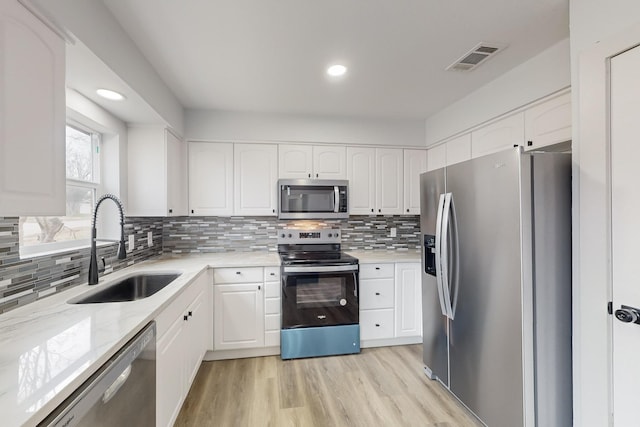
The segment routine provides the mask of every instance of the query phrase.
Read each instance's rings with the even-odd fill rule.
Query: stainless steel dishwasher
[[[155,322],[151,322],[122,348],[39,425],[61,427],[87,426],[96,427],[119,426],[154,427],[156,422],[156,335]]]

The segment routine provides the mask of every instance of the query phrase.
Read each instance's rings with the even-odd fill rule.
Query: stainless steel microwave
[[[297,179],[280,179],[278,183],[278,219],[325,219],[348,218],[348,180]]]

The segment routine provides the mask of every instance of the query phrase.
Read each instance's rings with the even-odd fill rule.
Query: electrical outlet
[[[152,247],[153,245],[153,235],[152,231],[149,231],[147,234],[147,241],[148,247]]]
[[[392,227],[391,229],[390,227],[390,237],[396,237],[397,235],[397,231],[396,227]]]
[[[128,251],[131,252],[134,250],[135,241],[134,236],[133,234],[132,234],[128,236]]]

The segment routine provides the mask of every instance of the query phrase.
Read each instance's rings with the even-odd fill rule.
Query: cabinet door
[[[185,351],[187,354],[186,364],[185,368],[186,372],[185,394],[187,394],[190,386],[195,378],[205,353],[210,329],[208,322],[207,311],[207,301],[205,289],[203,289],[188,308],[187,313],[188,320],[187,325],[187,341]]]
[[[270,144],[234,144],[234,215],[265,216],[276,215],[277,193],[277,146]]]
[[[191,215],[229,216],[233,215],[233,143],[189,142],[189,211]]]
[[[313,178],[320,179],[346,179],[346,148],[343,146],[313,146]]]
[[[526,148],[528,150],[571,140],[571,97],[570,93],[566,93],[537,105],[525,111],[525,140],[527,141]]]
[[[169,130],[165,130],[166,144],[166,166],[167,172],[166,176],[167,182],[167,216],[182,216],[187,215],[188,204],[187,179],[187,148],[186,144]]]
[[[471,159],[471,135],[472,134],[468,133],[453,139],[449,141],[445,144],[446,150],[446,165],[452,165],[464,161]]]
[[[438,169],[445,167],[447,163],[446,154],[446,144],[442,144],[435,147],[431,148],[427,150],[427,171]]]
[[[421,263],[396,263],[395,298],[395,337],[422,336],[421,287]]]
[[[403,212],[407,214],[420,214],[420,174],[427,171],[427,159],[426,150],[404,150],[404,151],[404,208]]]
[[[214,285],[214,350],[222,350],[263,347],[264,343],[264,305],[262,283],[248,284]]]
[[[184,367],[187,353],[186,349],[189,344],[186,340],[184,330],[186,323],[181,315],[172,324],[164,335],[157,341],[156,360],[156,376],[157,380],[156,391],[156,425],[161,427],[172,426],[179,413],[185,392],[186,374]]]
[[[379,310],[360,310],[361,340],[384,339],[393,338],[394,334],[394,309],[381,309]]]
[[[0,5],[0,115],[0,202],[1,214],[5,216],[36,215],[65,215],[66,198],[65,183],[65,42],[16,1],[2,1]]]
[[[403,150],[399,149],[376,149],[376,213],[388,215],[397,215],[402,214],[403,206]]]
[[[373,214],[375,207],[375,198],[376,194],[375,185],[375,149],[371,148],[347,147],[347,178],[349,181],[349,213],[352,215]]]
[[[518,113],[488,125],[482,128],[472,132],[472,158],[479,157],[488,154],[506,149],[524,145],[524,113]]]
[[[278,146],[278,174],[279,178],[296,179],[307,179],[312,178],[312,163],[313,149],[311,145],[297,144],[299,145],[282,144]]]

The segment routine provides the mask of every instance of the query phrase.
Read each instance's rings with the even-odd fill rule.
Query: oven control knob
[[[292,234],[288,234],[288,238],[292,238]]]
[[[328,236],[329,238],[332,237],[332,233],[328,233]]]
[[[280,235],[282,236],[280,237],[285,238],[285,234],[284,233]]]
[[[336,233],[334,235],[336,238],[340,236],[338,235],[340,234]]]
[[[343,298],[342,300],[341,298],[339,302],[341,306],[345,306],[347,303],[346,299]]]

